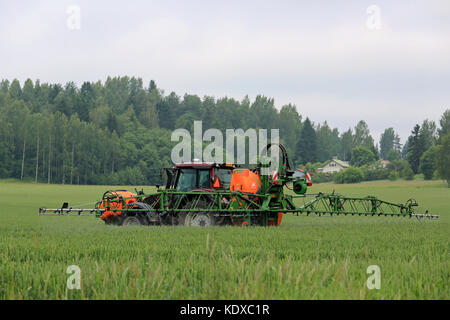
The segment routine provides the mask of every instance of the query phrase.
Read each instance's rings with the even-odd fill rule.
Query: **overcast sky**
[[[107,76],[129,75],[143,78],[145,85],[152,79],[167,93],[209,95],[217,97],[228,96],[241,100],[247,93],[252,100],[258,94],[274,97],[277,108],[288,103],[296,104],[299,113],[317,123],[325,121],[342,131],[354,126],[361,118],[366,120],[376,141],[385,128],[394,127],[400,134],[403,142],[414,125],[426,118],[438,121],[445,109],[450,108],[450,1],[229,1],[54,1],[1,1],[0,6],[0,78],[25,80],[29,78],[43,82],[61,83],[105,80]]]

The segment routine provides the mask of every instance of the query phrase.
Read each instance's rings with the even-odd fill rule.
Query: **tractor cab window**
[[[198,173],[199,180],[198,187],[200,188],[204,188],[209,189],[210,187],[210,170],[208,169],[206,170],[199,170]]]
[[[298,169],[296,170],[295,171],[293,175],[294,178],[301,179],[305,178],[305,173],[302,171]]]
[[[217,168],[214,170],[215,178],[213,179],[219,178],[220,183],[220,187],[223,189],[228,189],[230,184],[232,173],[232,169]]]
[[[196,188],[196,171],[197,170],[188,168],[186,169],[180,169],[179,174],[177,186],[177,190],[181,192],[191,191],[191,190]]]
[[[177,190],[181,192],[191,191],[192,190],[201,188],[204,189],[210,189],[210,169],[204,169],[184,168],[180,168],[179,171],[177,187]]]

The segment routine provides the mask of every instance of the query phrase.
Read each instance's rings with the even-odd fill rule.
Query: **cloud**
[[[182,3],[136,2],[131,6],[121,2],[113,6],[105,2],[79,2],[82,18],[80,31],[69,31],[66,26],[66,6],[73,3],[46,2],[16,8],[13,3],[0,13],[0,59],[7,62],[2,65],[0,77],[25,79],[29,78],[62,83],[73,80],[77,82],[105,80],[107,76],[126,75],[142,77],[146,83],[154,78],[161,88],[181,94],[187,92],[202,95],[230,96],[240,99],[249,94],[251,98],[258,94],[274,97],[278,107],[289,102],[296,104],[300,112],[318,122],[326,121],[342,130],[355,125],[358,120],[365,118],[377,136],[385,127],[392,126],[401,131],[403,140],[414,124],[425,118],[438,119],[448,105],[450,94],[446,86],[450,81],[450,40],[448,36],[450,11],[447,2],[424,2],[415,7],[406,2],[381,2],[382,28],[377,31],[366,29],[366,5],[356,1],[344,4],[327,4],[326,8],[315,4],[291,2],[261,4],[257,2],[230,2],[226,4],[207,2]]]

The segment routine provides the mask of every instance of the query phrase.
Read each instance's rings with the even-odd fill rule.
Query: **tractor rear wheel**
[[[178,225],[191,226],[210,226],[215,225],[215,217],[211,215],[207,212],[196,212],[196,209],[208,209],[208,203],[204,199],[197,201],[193,199],[183,204],[183,208],[188,209],[193,210],[185,213],[181,213],[178,218]]]
[[[200,227],[204,227],[213,226],[215,218],[206,213],[199,213],[191,212],[186,216],[185,221],[185,225],[187,226]]]

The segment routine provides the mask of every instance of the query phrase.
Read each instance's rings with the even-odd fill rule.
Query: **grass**
[[[108,187],[101,186],[68,186],[21,183],[1,181],[0,189],[0,299],[449,299],[449,255],[450,190],[440,181],[383,181],[346,185],[321,184],[310,187],[310,192],[330,192],[334,189],[341,194],[357,196],[374,195],[388,201],[403,202],[414,196],[423,209],[441,215],[439,220],[427,221],[393,218],[371,217],[310,217],[286,215],[281,226],[277,228],[253,227],[249,228],[227,227],[194,228],[178,227],[122,227],[106,226],[98,219],[91,217],[39,217],[37,213],[40,206],[57,207],[64,201],[74,204],[92,205]],[[69,290],[66,285],[69,275],[65,271],[69,265],[77,265],[81,268],[82,290]],[[365,284],[369,275],[366,271],[369,265],[378,265],[381,270],[381,290],[369,290]],[[143,190],[150,192],[153,188],[147,187]]]

